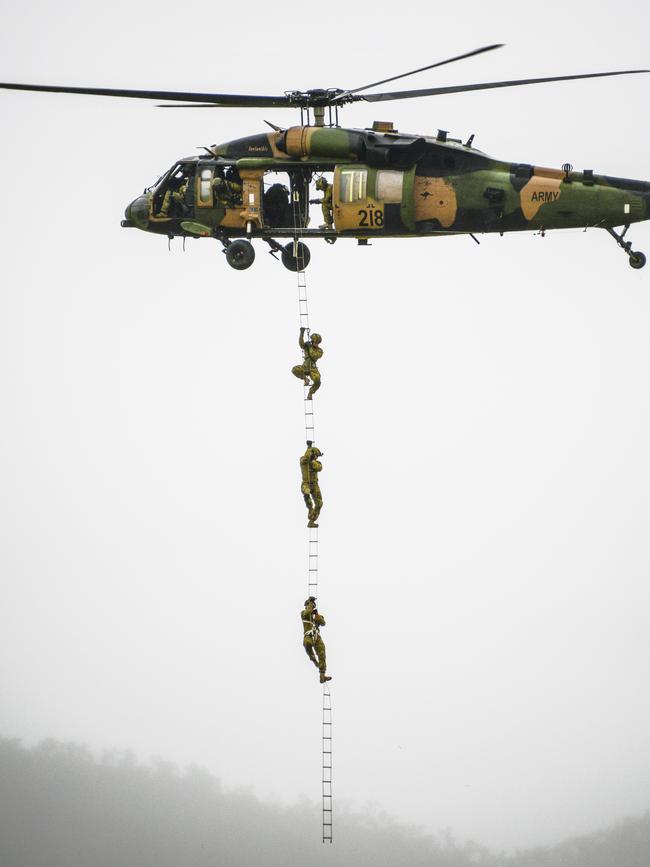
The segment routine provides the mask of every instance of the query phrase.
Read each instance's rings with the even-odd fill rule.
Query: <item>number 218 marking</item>
[[[367,210],[364,209],[357,211],[360,218],[359,227],[383,227],[384,221],[384,214],[382,210],[378,209],[373,209]]]

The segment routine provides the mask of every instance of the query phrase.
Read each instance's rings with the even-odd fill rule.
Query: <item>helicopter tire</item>
[[[632,268],[636,269],[640,269],[644,267],[646,263],[646,258],[645,254],[639,251],[631,251],[629,255],[629,264]]]
[[[248,268],[252,265],[255,258],[255,250],[250,242],[242,239],[238,239],[231,242],[225,250],[226,259],[231,267],[237,270],[244,270]]]
[[[290,242],[283,249],[281,256],[282,264],[289,270],[295,272],[299,270],[299,263],[302,266],[300,270],[306,269],[310,261],[311,256],[309,248],[302,242],[298,242],[297,247],[297,258],[294,254],[294,242]]]

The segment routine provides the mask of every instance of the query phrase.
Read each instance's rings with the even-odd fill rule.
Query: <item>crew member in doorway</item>
[[[312,333],[308,341],[304,341],[304,334],[307,329],[303,327],[300,330],[299,345],[303,352],[303,364],[292,367],[292,372],[297,378],[301,378],[306,386],[312,383],[307,396],[308,401],[312,399],[314,393],[320,388],[321,382],[321,376],[317,366],[317,363],[323,355],[323,351],[320,347],[322,340],[321,336],[317,333]]]
[[[324,222],[320,227],[322,229],[333,230],[332,201],[332,187],[324,177],[320,177],[316,182],[316,189],[323,192],[323,198],[310,200],[310,204],[321,204]]]
[[[322,469],[322,463],[318,460],[323,454],[311,441],[307,441],[307,448],[304,454],[300,459],[301,477],[302,477],[301,490],[308,512],[308,528],[316,528],[320,525],[316,522],[322,508],[323,502],[318,480],[318,475]]]
[[[227,207],[229,204],[229,197],[228,190],[224,174],[224,170],[222,166],[217,166],[214,173],[214,177],[212,182],[214,203],[218,206]]]
[[[324,642],[320,635],[320,627],[326,624],[325,618],[317,611],[315,596],[311,596],[305,601],[301,616],[303,627],[303,645],[309,658],[319,670],[321,684],[331,680],[331,676],[326,675],[326,654]]]
[[[225,179],[232,207],[242,204],[243,198],[243,182],[239,171],[236,166],[230,166],[225,173]]]

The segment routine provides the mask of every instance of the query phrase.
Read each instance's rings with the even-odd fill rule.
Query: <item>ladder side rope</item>
[[[322,724],[322,842],[332,843],[332,818],[333,814],[332,795],[332,733],[331,696],[328,683],[323,685]],[[294,231],[294,244],[293,253],[296,263],[300,327],[305,328],[308,339],[310,334],[307,286],[301,245],[302,227],[302,219],[299,191],[295,186],[292,191],[292,200]],[[308,528],[308,596],[318,597],[318,528]],[[314,401],[307,398],[310,385],[303,385],[303,394],[305,433],[306,441],[316,442],[314,417]]]

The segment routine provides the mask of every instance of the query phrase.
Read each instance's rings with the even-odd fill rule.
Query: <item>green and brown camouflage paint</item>
[[[137,198],[126,210],[127,223],[147,231],[169,235],[240,237],[248,227],[252,235],[272,236],[274,227],[265,223],[263,204],[263,182],[265,174],[281,172],[329,172],[334,174],[333,206],[336,234],[353,237],[382,236],[391,237],[546,230],[591,227],[611,228],[650,219],[650,184],[643,181],[500,161],[440,133],[436,138],[390,132],[307,126],[299,126],[244,138],[211,147],[209,156],[188,158],[180,163],[191,168],[195,179],[187,191],[187,215],[161,218],[152,213],[155,190]],[[236,164],[244,181],[243,205],[227,209],[223,205],[199,206],[200,170]],[[357,171],[363,174],[362,195],[350,198],[343,195],[343,174]],[[401,188],[399,202],[381,196],[382,173],[392,173],[391,183]]]

